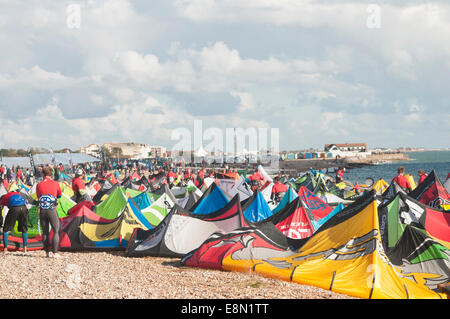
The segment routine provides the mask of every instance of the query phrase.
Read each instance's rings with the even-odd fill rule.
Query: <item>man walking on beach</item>
[[[42,237],[43,244],[47,257],[59,258],[60,256],[58,253],[60,221],[57,212],[56,207],[58,203],[56,200],[62,196],[62,192],[59,183],[51,179],[53,173],[50,167],[45,167],[43,170],[44,179],[36,186],[36,192],[39,202],[39,219],[43,234]],[[53,255],[50,255],[50,248],[49,227],[50,225],[53,231],[52,249]]]
[[[398,175],[392,179],[391,183],[394,181],[401,187],[407,191],[407,192],[411,192],[412,189],[409,181],[404,175],[404,169],[403,167],[399,167],[398,170]]]

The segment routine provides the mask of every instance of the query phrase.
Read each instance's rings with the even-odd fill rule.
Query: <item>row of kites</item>
[[[120,182],[112,176],[104,179],[89,178],[88,187],[95,206],[73,202],[69,176],[63,176],[60,182],[63,193],[57,208],[61,223],[59,247],[61,251],[90,251],[123,250],[126,257],[157,256],[179,258],[184,266],[228,271],[253,272],[267,277],[309,285],[360,298],[384,298],[395,299],[418,298],[447,298],[438,290],[438,285],[449,282],[450,270],[450,178],[443,184],[433,170],[424,181],[407,194],[394,182],[387,184],[382,178],[365,189],[363,195],[344,198],[346,190],[309,173],[296,180],[287,181],[288,191],[279,203],[272,202],[270,198],[272,183],[267,183],[264,189],[253,192],[240,174],[217,174],[215,178],[207,178],[200,189],[191,183],[182,187],[168,188],[163,174],[155,176],[150,180],[143,176],[134,175]],[[35,187],[13,182],[9,184],[0,185],[0,194],[13,190],[19,190],[29,199],[29,250],[43,249],[37,207],[32,204],[36,201]],[[22,241],[17,225],[10,236],[11,249],[20,249]]]

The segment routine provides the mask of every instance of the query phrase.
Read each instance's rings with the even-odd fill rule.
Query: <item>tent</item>
[[[212,234],[216,232],[228,232],[240,227],[240,211],[239,196],[237,195],[223,207],[216,211],[208,214],[195,214],[176,205],[174,207],[165,219],[155,228],[148,230],[136,229],[131,238],[126,251],[126,256],[153,256],[180,257],[199,246]]]
[[[197,157],[204,157],[208,155],[208,152],[204,149],[202,145],[200,145],[198,149],[194,152],[194,156]]]

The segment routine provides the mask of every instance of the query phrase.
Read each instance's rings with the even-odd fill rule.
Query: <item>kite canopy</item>
[[[242,201],[252,196],[254,194],[253,193],[248,185],[242,176],[241,175],[229,191],[227,191],[227,194],[232,198],[237,194],[239,194],[240,200]]]
[[[148,229],[146,219],[139,211],[132,207],[127,202],[127,204],[118,218],[112,220],[103,218],[92,211],[86,206],[82,205],[79,210],[66,217],[61,219],[60,242],[60,246],[61,250],[80,250],[125,249],[132,234],[135,228],[139,228]],[[54,236],[52,231],[50,237]]]
[[[118,217],[123,210],[127,203],[127,199],[121,187],[114,187],[112,191],[108,196],[108,197],[101,202],[97,204],[96,210],[96,214],[106,219],[114,219]]]
[[[429,236],[437,240],[450,249],[450,214],[429,206],[425,205],[403,193],[398,193],[394,198],[380,206],[379,211],[379,222],[383,231],[382,235],[383,243],[386,248],[392,248],[397,242],[402,235],[406,226],[409,225],[425,230]]]
[[[450,172],[447,177],[446,181],[444,185],[448,193],[450,193]]]
[[[426,272],[425,268],[418,268],[411,272],[404,273],[405,268],[395,266],[388,259],[381,243],[380,230],[375,192],[371,191],[338,213],[328,221],[311,237],[300,240],[292,240],[270,227],[269,223],[263,223],[264,227],[244,228],[224,235],[214,234],[199,247],[185,256],[181,262],[188,266],[211,268],[232,271],[252,271],[268,277],[310,285],[361,298],[399,298],[442,298],[443,295],[435,292],[422,281],[414,279],[437,275]],[[298,197],[291,205],[300,200]]]
[[[419,186],[407,195],[413,198],[426,205],[440,209],[442,206],[450,204],[450,195],[445,188],[441,182],[434,169]]]
[[[8,251],[18,251],[23,248],[23,241],[21,235],[18,236],[11,233],[11,234],[8,239]],[[31,251],[36,250],[42,250],[43,248],[42,238],[41,235],[36,235],[36,236],[32,238],[28,237],[27,242],[27,250]],[[3,241],[4,240],[0,241],[0,249],[2,250],[4,249],[4,245]]]
[[[258,189],[253,195],[245,200],[241,202],[242,207],[243,217],[243,226],[248,225],[252,223],[256,223],[264,220],[269,217],[273,214],[269,206],[261,193]]]
[[[375,190],[376,194],[381,196],[384,192],[384,191],[388,189],[389,185],[384,179],[380,178],[372,187],[373,190]]]
[[[166,218],[155,228],[148,230],[138,229],[133,233],[126,251],[126,256],[153,256],[180,257],[191,251],[199,246],[212,234],[218,232],[228,232],[241,227],[241,212],[239,200],[239,196],[237,194],[232,200],[219,210],[208,214],[196,214],[182,208],[176,204]]]
[[[193,206],[201,197],[195,192],[189,192],[188,197],[187,195],[184,199],[180,199],[178,202],[178,205],[185,209],[190,210]]]
[[[225,206],[229,201],[227,197],[221,189],[213,182],[210,187],[206,190],[200,199],[195,203],[191,209],[191,211],[195,214],[207,215]]]
[[[141,212],[148,221],[150,225],[149,229],[153,228],[160,224],[162,220],[166,217],[175,204],[177,202],[172,200],[172,199],[168,194],[164,193],[154,202],[149,206],[141,210]]]
[[[292,187],[289,187],[287,192],[286,193],[283,197],[279,204],[272,210],[273,215],[274,214],[282,210],[283,209],[294,200],[294,199],[299,196],[297,194]]]
[[[422,273],[428,275],[422,278],[429,289],[437,292],[437,286],[448,282],[450,278],[450,250],[437,241],[428,236],[427,233],[420,229],[410,225],[406,225],[402,234],[394,247],[387,252],[390,261],[396,266],[400,268],[403,274]]]
[[[94,203],[95,202],[97,204],[102,201],[117,188],[121,186],[118,183],[114,184],[108,180],[104,180],[103,183],[103,184],[92,199]]]

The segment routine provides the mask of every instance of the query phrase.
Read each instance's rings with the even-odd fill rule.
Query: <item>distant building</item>
[[[80,149],[80,153],[83,153],[88,155],[97,157],[99,156],[100,148],[98,144],[89,144],[89,145],[85,147],[81,147]]]
[[[137,143],[133,142],[129,142],[125,143],[104,143],[102,147],[106,148],[110,152],[115,156],[115,149],[121,149],[120,157],[124,157],[134,159],[144,158],[148,158],[151,151],[151,147],[146,144]]]
[[[115,152],[116,148],[121,150],[120,157],[125,158],[136,159],[151,158],[155,158],[156,156],[161,157],[167,157],[167,151],[165,147],[161,146],[151,146],[147,144],[137,143],[133,142],[121,143],[113,143],[109,142],[104,144],[103,143],[103,147],[107,149],[112,153],[113,157],[118,156]]]
[[[346,143],[344,144],[326,144],[324,148],[324,151],[331,154],[332,157],[346,157],[359,156],[364,157],[372,153],[368,152],[367,151],[367,147],[366,143]]]
[[[338,150],[348,152],[363,152],[367,151],[367,147],[366,143],[346,143],[344,144],[326,144],[324,148],[325,152],[329,151]]]
[[[156,157],[156,155],[159,157],[167,157],[167,151],[165,147],[161,146],[151,146],[150,148],[151,150],[151,154],[147,157],[154,158]]]

